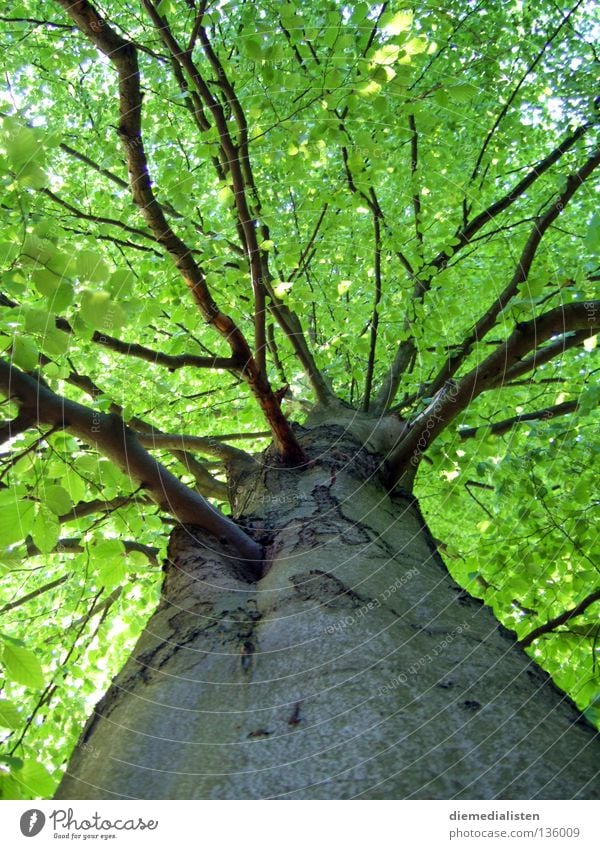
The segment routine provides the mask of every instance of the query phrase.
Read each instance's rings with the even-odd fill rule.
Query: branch
[[[252,561],[262,561],[262,548],[236,525],[216,510],[200,495],[192,491],[160,464],[141,446],[132,430],[115,414],[104,414],[90,409],[56,394],[36,380],[3,360],[0,360],[0,388],[9,398],[14,399],[28,412],[35,413],[37,421],[63,427],[94,445],[146,490],[161,508],[175,517],[179,522],[197,525],[217,537],[227,539],[239,552],[242,558]]]
[[[574,7],[564,16],[560,23],[549,36],[531,64],[527,68],[499,113],[493,125],[487,135],[485,139],[471,175],[471,182],[475,179],[488,146],[499,125],[504,118],[526,79],[534,70],[548,48],[561,30],[578,8],[582,4],[583,0],[578,0]]]
[[[515,331],[484,360],[458,381],[448,380],[433,398],[427,409],[408,425],[405,435],[389,457],[389,480],[391,486],[397,485],[403,475],[416,469],[424,453],[434,440],[462,410],[466,409],[475,398],[484,391],[502,384],[506,375],[523,356],[556,334],[563,334],[572,330],[585,331],[589,335],[600,329],[600,301],[575,302],[556,308],[529,321],[517,325]]]
[[[20,606],[37,597],[65,583],[69,577],[68,573],[58,578],[19,598],[12,602],[9,602],[0,609],[0,615]],[[41,553],[33,544],[31,544],[31,552],[28,544],[28,554],[32,555]]]
[[[487,224],[507,209],[520,197],[526,192],[528,188],[577,143],[594,124],[586,123],[575,130],[571,135],[566,138],[546,157],[531,168],[527,175],[507,192],[504,196],[493,203],[469,222],[455,234],[456,244],[451,252],[441,251],[428,265],[440,270],[445,267],[449,259],[463,247],[470,243],[475,235]]]
[[[455,352],[449,358],[426,390],[433,396],[458,370],[470,353],[474,345],[484,337],[494,325],[498,316],[518,290],[519,285],[527,280],[538,247],[545,233],[589,176],[600,164],[600,149],[598,149],[575,174],[570,175],[567,179],[565,188],[544,214],[538,216],[523,249],[512,278],[503,291],[476,323],[471,331]]]
[[[197,451],[217,457],[227,462],[234,462],[246,464],[255,462],[250,454],[211,437],[203,437],[180,434],[168,434],[153,428],[146,432],[134,434],[139,442],[146,447],[160,450]]]
[[[421,218],[421,204],[420,195],[416,181],[416,173],[418,169],[418,135],[414,115],[411,113],[408,117],[409,128],[411,132],[411,161],[410,165],[411,175],[414,182],[412,202],[413,203],[414,221],[416,239],[421,248],[423,247],[423,233],[420,226]]]
[[[105,224],[119,228],[133,235],[140,236],[153,242],[157,241],[155,236],[151,233],[129,225],[117,219],[86,213],[61,198],[47,188],[43,188],[38,190],[57,204],[64,208],[77,218],[95,223]]]
[[[20,412],[13,420],[0,422],[0,446],[9,440],[26,431],[35,424],[35,418],[28,413]]]
[[[142,98],[137,51],[132,43],[124,39],[109,26],[87,0],[58,0],[83,33],[113,64],[118,74],[120,122],[118,132],[126,153],[132,196],[157,241],[170,256],[190,290],[203,316],[229,343],[238,368],[251,389],[268,421],[278,450],[284,461],[292,464],[304,461],[304,453],[298,443],[289,423],[283,414],[265,375],[253,357],[245,337],[230,317],[220,311],[209,290],[203,273],[186,244],[172,230],[153,192],[141,130]]]
[[[193,455],[185,451],[180,451],[175,449],[171,452],[194,478],[196,482],[196,487],[199,492],[206,497],[211,497],[221,501],[228,501],[229,497],[229,493],[227,485],[210,474],[203,464],[198,461]]]
[[[576,331],[579,339],[589,337],[600,329],[600,300],[581,302],[575,301],[555,308],[526,322],[518,323],[512,334],[499,346],[459,382],[460,387],[471,387],[477,395],[483,391],[503,384],[509,375],[511,379],[517,371],[523,357],[553,336]],[[562,338],[559,342],[559,349],[564,351]]]
[[[374,236],[374,267],[375,287],[373,309],[371,323],[370,344],[365,385],[363,409],[367,412],[369,411],[372,383],[375,362],[379,320],[379,305],[382,295],[381,258],[381,239],[380,218],[375,206],[372,210],[373,214]]]
[[[186,71],[203,101],[212,115],[218,132],[223,159],[230,171],[233,185],[233,195],[240,229],[250,266],[255,308],[255,354],[258,371],[264,378],[266,345],[265,328],[266,310],[262,260],[257,237],[255,220],[249,209],[246,191],[250,186],[251,174],[248,153],[248,137],[246,120],[241,106],[218,58],[212,49],[204,27],[199,27],[199,35],[204,53],[217,75],[218,81],[233,111],[239,133],[237,147],[232,138],[222,105],[212,94],[194,62],[190,51],[182,49],[174,37],[167,21],[150,0],[143,0],[143,5],[155,26],[163,42],[176,62]]]
[[[579,407],[578,401],[569,401],[529,413],[525,413],[500,421],[495,422],[490,425],[482,425],[478,427],[471,427],[458,430],[458,436],[462,439],[468,439],[480,435],[500,435],[510,430],[514,427],[525,422],[551,419],[563,415],[569,414],[576,411]]]
[[[472,238],[490,221],[508,208],[542,175],[566,153],[593,125],[588,123],[578,128],[558,145],[549,155],[534,166],[523,179],[501,198],[492,204],[456,233],[455,238],[457,242],[452,252],[442,251],[423,267],[441,270],[446,267],[448,260],[464,247],[476,239]],[[374,409],[380,412],[385,411],[394,400],[401,379],[411,361],[415,349],[414,341],[411,337],[400,343],[393,363],[374,401]],[[426,390],[433,395],[442,388],[444,382],[455,373],[463,359],[468,355],[474,342],[469,342],[464,358],[461,347],[453,353],[436,379]],[[413,273],[412,269],[408,269],[410,276],[416,281],[412,298],[413,302],[422,299],[430,287],[432,278],[421,280]],[[413,132],[412,154],[413,158],[417,155],[415,132]],[[412,200],[415,211],[415,220],[420,211],[420,201],[417,207]],[[534,234],[542,222],[539,218],[535,220]],[[501,296],[502,301],[513,295],[507,295],[508,289]],[[454,371],[451,365],[455,360],[458,364]],[[405,330],[409,328],[410,324],[405,321]]]
[[[73,26],[56,22],[25,17],[11,17],[3,15],[0,15],[0,21],[7,23],[27,23],[36,26],[45,26],[51,28],[73,30]]]
[[[600,588],[591,593],[572,609],[565,611],[543,624],[532,630],[529,634],[519,641],[519,645],[523,648],[527,648],[537,639],[541,636],[551,632],[560,626],[565,624],[573,618],[582,614],[587,608],[600,599]]]
[[[0,608],[0,615],[18,607],[63,584],[70,578],[70,572],[52,581]],[[123,540],[122,543],[126,552],[137,551],[145,555],[155,568],[159,565],[157,557],[159,551],[157,547],[145,545],[135,541]],[[50,553],[81,553],[86,550],[84,542],[79,538],[64,538],[59,540]],[[28,557],[37,556],[42,553],[33,542],[31,538],[27,538],[26,543]]]
[[[507,383],[540,366],[546,363],[570,349],[579,346],[583,341],[589,337],[589,330],[582,330],[566,334],[542,348],[535,350],[532,355],[523,359],[506,371],[503,375],[503,381]]]
[[[289,276],[289,281],[293,282],[296,277],[305,270],[305,263],[310,254],[328,209],[328,203],[325,203],[308,242],[299,259],[297,267],[293,270]]]
[[[237,363],[234,358],[201,356],[192,354],[169,355],[136,343],[130,343],[95,330],[91,337],[91,341],[121,354],[138,358],[156,365],[164,366],[173,371],[185,367],[224,369],[231,370],[236,368]],[[57,317],[55,321],[56,328],[71,335],[76,335],[69,321],[61,317]],[[21,305],[4,295],[0,294],[0,302],[2,306],[16,308]]]
[[[140,498],[134,493],[120,496],[108,500],[100,498],[87,501],[81,501],[74,505],[71,510],[59,516],[58,520],[61,524],[79,520],[87,516],[99,513],[108,513],[113,512],[129,504],[134,504],[137,506],[145,506],[154,503],[152,499],[146,498]]]

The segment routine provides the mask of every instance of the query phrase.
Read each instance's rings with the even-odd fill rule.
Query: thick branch
[[[0,445],[3,445],[4,443],[27,430],[35,424],[35,418],[29,414],[21,411],[12,421],[0,422]]]
[[[134,433],[117,415],[100,413],[56,394],[36,380],[2,360],[0,364],[0,387],[7,396],[17,401],[26,412],[35,412],[37,422],[62,426],[95,446],[150,494],[159,506],[183,523],[195,524],[217,537],[229,539],[244,559],[258,561],[262,559],[262,548],[230,520],[217,511],[200,495],[187,487],[160,464],[140,445]]]
[[[506,115],[526,79],[533,71],[542,58],[546,50],[552,43],[558,34],[582,3],[584,0],[578,0],[574,7],[563,17],[560,23],[552,32],[548,37],[543,46],[534,59],[527,68],[500,111],[495,121],[485,139],[477,159],[471,176],[471,180],[475,180],[488,146],[498,127]]]
[[[522,414],[486,425],[459,429],[458,434],[461,439],[467,439],[484,434],[502,435],[514,427],[526,422],[552,419],[558,416],[569,414],[577,410],[579,406],[578,401],[569,401],[532,412]]]
[[[534,351],[529,357],[525,357],[509,369],[503,375],[503,382],[513,381],[517,378],[533,370],[559,356],[569,349],[579,346],[583,341],[589,337],[589,331],[586,329],[563,335],[558,339],[541,348]]]

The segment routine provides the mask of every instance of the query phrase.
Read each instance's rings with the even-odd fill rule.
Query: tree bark
[[[192,526],[178,526],[171,538],[161,601],[130,658],[88,721],[55,799],[243,799],[292,798],[345,799],[600,798],[598,735],[545,673],[516,646],[514,636],[499,625],[490,609],[470,597],[450,579],[411,492],[387,493],[383,458],[399,437],[401,424],[351,413],[351,424],[313,421],[311,428],[295,428],[298,440],[310,461],[301,469],[285,468],[272,450],[231,480],[232,503],[238,523],[266,549],[264,576],[252,582],[235,551]]]

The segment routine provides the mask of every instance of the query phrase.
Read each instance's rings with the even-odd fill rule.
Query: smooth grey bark
[[[382,482],[382,456],[391,449],[403,425],[390,417],[379,421],[337,411],[334,424],[317,418],[296,433],[311,462],[303,470],[282,469],[272,453],[231,481],[232,501],[239,522],[268,551],[264,575],[257,583],[249,580],[234,550],[188,525],[172,533],[161,602],[130,658],[87,723],[55,799],[143,798],[198,799],[600,798],[598,735],[484,606],[470,597],[451,580],[410,492],[388,494]]]

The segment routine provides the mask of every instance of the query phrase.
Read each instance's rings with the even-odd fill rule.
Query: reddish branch
[[[254,218],[250,212],[246,190],[249,166],[247,125],[243,111],[218,59],[209,42],[204,28],[200,26],[198,30],[202,47],[218,78],[218,83],[222,88],[233,111],[238,129],[237,145],[232,138],[223,106],[210,90],[192,57],[192,53],[179,45],[173,35],[166,19],[149,0],[143,0],[143,5],[176,63],[187,73],[214,120],[218,133],[224,164],[231,174],[233,195],[244,244],[250,265],[255,304],[255,348],[258,371],[264,375],[264,359],[266,347],[265,326],[266,315],[264,277]]]
[[[140,444],[133,431],[115,414],[103,414],[58,395],[36,380],[5,361],[0,360],[0,388],[6,396],[16,401],[24,412],[35,415],[37,422],[63,427],[93,445],[116,464],[148,493],[160,507],[183,523],[198,525],[215,536],[229,540],[244,559],[257,562],[262,560],[262,548],[230,520],[217,511],[199,494],[191,490],[154,459]]]
[[[545,634],[550,633],[571,620],[585,612],[592,604],[600,600],[600,588],[591,593],[573,608],[564,612],[534,629],[525,637],[518,642],[523,649],[529,647],[536,639]]]
[[[442,251],[433,259],[425,264],[423,268],[439,270],[445,268],[450,258],[472,242],[477,233],[487,224],[507,209],[580,140],[593,125],[587,122],[564,139],[549,155],[539,162],[508,192],[476,216],[454,235],[456,243],[451,251]],[[400,343],[396,356],[374,402],[374,407],[382,413],[393,401],[403,374],[409,366],[414,349],[414,341],[411,337]],[[477,330],[476,324],[473,333],[458,350],[454,351],[432,385],[427,387],[427,393],[433,395],[440,390],[446,380],[454,374],[474,343],[471,339]],[[432,277],[419,279],[409,267],[408,274],[415,282],[412,298],[413,302],[421,301],[431,286]],[[517,273],[494,307],[500,302],[505,303],[515,292],[520,281]],[[541,237],[551,222],[544,224],[544,215],[535,220],[532,236],[542,226]],[[418,153],[416,139],[411,146],[412,155],[411,169]],[[580,172],[582,181],[589,174],[589,161]],[[559,203],[567,203],[572,194],[567,197],[558,199],[556,206],[558,215],[560,211]],[[578,189],[577,174],[571,178],[573,190]],[[540,240],[529,247],[533,249],[530,265]],[[500,305],[493,320],[501,309]],[[410,326],[405,323],[405,330]],[[414,213],[420,212],[420,207]]]
[[[190,250],[171,228],[153,192],[141,131],[142,103],[139,68],[136,47],[112,29],[87,0],[58,0],[79,28],[88,38],[113,64],[118,74],[120,122],[118,132],[125,150],[133,199],[141,211],[156,240],[170,256],[190,289],[197,304],[204,317],[229,343],[236,366],[250,387],[269,423],[275,443],[285,462],[298,463],[304,459],[303,453],[286,418],[283,414],[264,373],[255,360],[243,334],[230,317],[220,311],[209,290],[203,272],[194,259]]]

